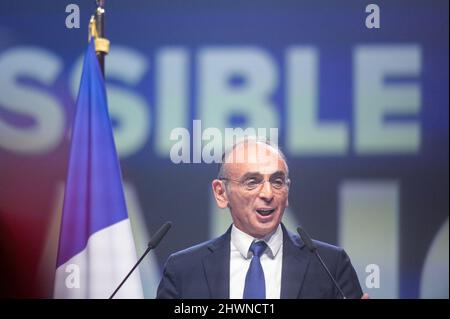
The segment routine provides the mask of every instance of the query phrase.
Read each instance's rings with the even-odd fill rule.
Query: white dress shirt
[[[261,240],[265,241],[268,247],[260,258],[261,263],[264,273],[267,299],[279,299],[281,291],[282,256],[283,234],[281,225],[272,233],[261,239],[256,239],[249,235],[243,232],[233,225],[231,231],[230,254],[230,288],[229,295],[231,299],[242,299],[245,285],[245,279],[252,258],[252,254],[249,249],[253,241],[257,241]]]

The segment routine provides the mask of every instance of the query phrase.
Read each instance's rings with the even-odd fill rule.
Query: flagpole
[[[104,26],[105,16],[105,0],[96,0],[96,4],[97,8],[95,14],[91,16],[91,19],[89,25],[89,42],[93,36],[95,40],[95,48],[96,54],[103,78],[105,74],[105,57],[109,52],[109,40],[105,38]]]
[[[99,39],[100,38],[104,38],[104,28],[105,12],[104,8],[105,2],[104,0],[96,0],[97,9],[96,10],[95,17],[96,27]],[[107,52],[104,52],[100,50],[96,50],[97,56],[103,77],[105,74],[104,64],[105,62],[105,56]]]

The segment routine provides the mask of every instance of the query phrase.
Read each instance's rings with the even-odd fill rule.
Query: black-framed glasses
[[[285,177],[279,176],[269,178],[269,180],[264,179],[261,175],[258,177],[253,177],[247,178],[243,180],[238,180],[225,177],[220,177],[219,180],[229,181],[237,184],[243,188],[248,191],[261,190],[262,186],[267,182],[271,183],[272,190],[280,192],[287,190],[290,185],[290,179]]]

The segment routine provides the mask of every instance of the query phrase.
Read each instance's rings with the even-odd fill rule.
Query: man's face
[[[279,186],[287,180],[287,167],[285,162],[281,157],[276,149],[264,143],[250,142],[238,145],[235,149],[228,157],[234,156],[235,161],[230,164],[230,157],[226,162],[226,180],[220,182],[226,184],[224,191],[224,195],[226,204],[230,209],[233,221],[236,227],[242,231],[254,237],[259,238],[263,237],[276,229],[281,221],[284,211],[288,204],[289,185],[285,185]],[[239,158],[244,160],[236,163]]]

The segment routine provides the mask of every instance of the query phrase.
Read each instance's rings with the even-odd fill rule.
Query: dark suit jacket
[[[231,226],[225,234],[217,238],[173,254],[169,257],[164,267],[163,276],[158,288],[157,298],[167,298],[188,299],[193,298],[204,299],[208,298],[221,299],[229,298],[230,237],[231,231]],[[283,259],[282,264],[281,299],[312,298],[340,298],[339,293],[315,256],[307,248],[299,236],[290,232],[282,224],[283,234]],[[314,241],[322,258],[339,284],[347,298],[358,298],[362,297],[362,291],[355,271],[348,256],[343,249],[318,241]]]

